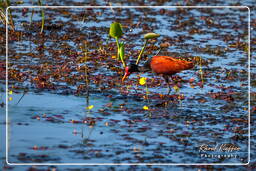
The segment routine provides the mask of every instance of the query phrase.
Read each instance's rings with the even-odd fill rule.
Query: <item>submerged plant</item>
[[[113,38],[115,38],[117,47],[117,59],[122,61],[123,67],[127,66],[126,65],[124,59],[125,59],[124,52],[124,44],[123,42],[119,43],[119,40],[123,34],[122,27],[121,23],[115,22],[110,25],[109,35]]]

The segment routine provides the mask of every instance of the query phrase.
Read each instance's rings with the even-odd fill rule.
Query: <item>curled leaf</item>
[[[151,39],[156,38],[160,36],[160,34],[152,33],[148,33],[144,35],[144,38],[147,39]]]
[[[116,22],[112,23],[110,26],[109,35],[114,38],[119,38],[123,35],[122,26],[120,23]]]

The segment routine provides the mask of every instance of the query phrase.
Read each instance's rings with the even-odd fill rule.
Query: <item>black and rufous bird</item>
[[[171,76],[184,70],[186,70],[190,69],[194,67],[194,64],[191,62],[174,58],[175,57],[165,56],[154,56],[148,60],[144,65],[145,66],[139,66],[135,64],[132,63],[126,67],[125,68],[125,74],[122,79],[123,82],[130,74],[131,74],[135,72],[143,72],[152,71],[152,72],[157,74],[158,75],[162,75],[168,85],[168,95],[170,92],[171,88],[169,84],[169,76]]]

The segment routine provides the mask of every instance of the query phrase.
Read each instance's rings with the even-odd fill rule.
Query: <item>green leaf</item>
[[[144,35],[144,38],[147,39],[151,39],[156,38],[160,36],[160,34],[152,33],[148,33]]]
[[[122,26],[120,23],[116,22],[112,23],[110,26],[109,35],[114,38],[119,38],[123,35]]]

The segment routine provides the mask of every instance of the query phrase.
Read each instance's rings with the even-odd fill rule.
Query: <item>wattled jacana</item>
[[[169,94],[171,89],[169,83],[169,76],[171,76],[179,72],[193,68],[193,63],[188,61],[182,60],[177,59],[172,57],[166,56],[154,56],[148,60],[144,65],[145,66],[139,66],[133,63],[129,64],[126,68],[125,66],[125,74],[122,79],[123,82],[128,76],[134,72],[143,72],[152,71],[157,74],[160,75],[162,75],[168,85],[168,94]]]

